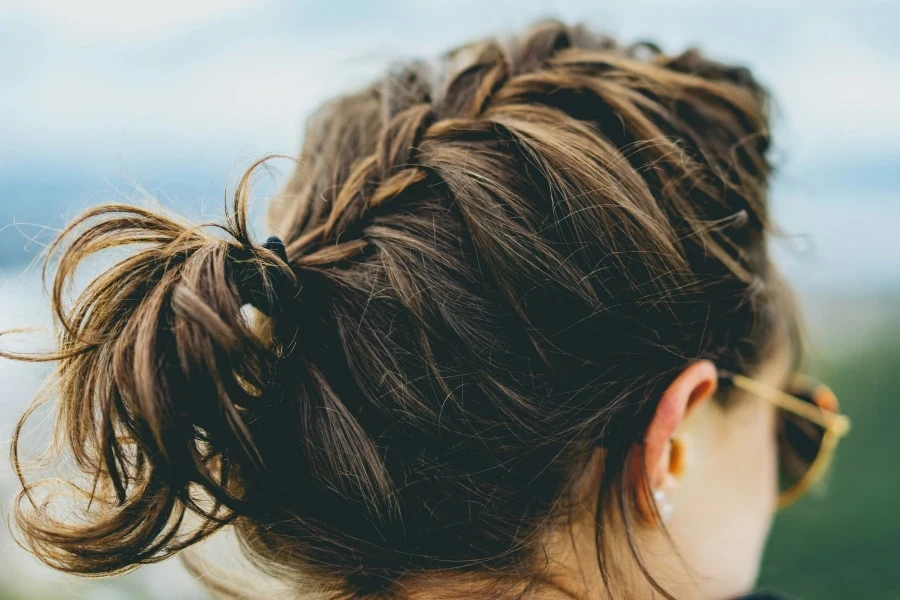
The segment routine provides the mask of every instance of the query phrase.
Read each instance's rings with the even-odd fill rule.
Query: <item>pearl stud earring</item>
[[[657,507],[658,512],[662,521],[667,522],[670,518],[674,510],[672,504],[667,501],[667,497],[664,491],[660,490],[657,490],[652,494]]]

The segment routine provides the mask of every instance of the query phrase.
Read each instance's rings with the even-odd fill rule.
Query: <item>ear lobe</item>
[[[650,490],[658,490],[676,481],[687,467],[681,440],[674,439],[676,431],[692,410],[714,394],[718,383],[718,371],[712,362],[705,360],[693,363],[684,369],[663,393],[652,420],[647,429],[641,447],[634,454],[636,459],[630,468],[639,470],[634,479],[638,486],[637,499],[642,503],[652,495]],[[649,483],[650,489],[645,489]]]

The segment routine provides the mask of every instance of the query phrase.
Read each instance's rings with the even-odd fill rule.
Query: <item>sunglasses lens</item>
[[[826,432],[825,428],[804,418],[785,411],[781,411],[779,432],[780,452],[779,484],[782,492],[788,491],[801,482],[814,463],[821,450]],[[832,393],[825,387],[804,379],[798,380],[786,391],[796,397],[819,409],[836,410],[837,406]]]

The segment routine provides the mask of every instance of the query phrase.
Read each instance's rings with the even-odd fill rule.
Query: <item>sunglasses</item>
[[[779,448],[779,488],[778,507],[783,508],[791,504],[812,488],[827,471],[839,440],[849,433],[850,421],[846,415],[840,413],[836,396],[828,387],[804,375],[795,375],[785,390],[778,389],[742,375],[720,370],[719,380],[772,403],[779,409],[777,432]]]

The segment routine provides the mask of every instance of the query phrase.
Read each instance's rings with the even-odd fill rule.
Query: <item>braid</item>
[[[359,229],[370,209],[379,206],[403,193],[410,186],[425,179],[426,173],[422,168],[415,165],[416,153],[423,134],[428,126],[434,121],[434,114],[429,104],[418,104],[401,112],[394,117],[379,137],[376,151],[359,162],[340,191],[326,220],[314,233],[318,237],[321,250],[300,260],[301,265],[326,264],[325,256],[330,260],[345,260],[360,251],[366,244],[359,239],[347,239],[342,235],[353,229]],[[329,246],[326,242],[331,240],[335,242]]]
[[[415,162],[421,142],[427,139],[439,139],[456,130],[469,130],[488,108],[494,96],[510,79],[510,73],[538,68],[559,49],[570,46],[573,39],[586,40],[586,30],[577,27],[575,33],[561,23],[549,22],[540,27],[518,48],[519,58],[515,59],[496,41],[470,45],[448,55],[445,59],[465,65],[450,78],[439,101],[433,104],[427,69],[420,61],[390,73],[384,80],[382,100],[389,120],[379,135],[374,152],[358,160],[341,187],[324,222],[312,229],[291,245],[294,250],[309,250],[314,243],[319,249],[305,254],[296,262],[305,266],[319,266],[352,257],[368,245],[359,236],[369,211],[403,194],[409,187],[426,179],[427,171]]]
[[[566,99],[554,100],[564,90],[588,92],[608,104],[612,113],[620,114],[625,103],[646,104],[655,98],[649,88],[634,89],[633,82],[652,82],[653,67],[662,67],[672,72],[701,77],[705,80],[724,80],[750,90],[755,96],[763,92],[746,69],[712,62],[693,49],[675,57],[667,57],[653,42],[643,41],[622,47],[610,36],[595,34],[582,25],[570,26],[550,20],[538,23],[527,35],[504,44],[494,40],[469,44],[444,55],[446,82],[437,86],[428,63],[417,61],[392,69],[380,84],[362,92],[356,99],[370,108],[372,102],[380,102],[383,124],[373,146],[367,146],[344,177],[336,172],[337,185],[328,210],[310,210],[307,205],[314,204],[320,161],[313,161],[312,173],[298,193],[306,198],[295,204],[308,213],[312,224],[290,244],[290,253],[299,267],[325,267],[355,256],[369,246],[364,232],[373,210],[386,205],[429,178],[429,170],[418,162],[421,144],[495,136],[500,125],[494,118],[504,106],[540,103],[552,107]],[[632,137],[620,137],[615,131],[623,129],[612,120],[604,132],[620,149],[641,138],[650,139],[660,125],[652,116],[633,112]],[[680,147],[660,160],[673,163],[683,159]],[[638,69],[635,57],[647,63],[648,70]],[[766,144],[765,139],[751,156],[758,156]],[[703,147],[696,149],[699,154],[713,154]],[[708,185],[700,180],[693,184],[703,189]],[[373,109],[365,108],[363,115],[369,115]],[[598,119],[595,112],[584,117]],[[328,199],[331,189],[320,195]],[[639,158],[643,153],[637,148],[634,153]],[[340,103],[343,109],[350,100]],[[752,113],[745,105],[740,109]]]

